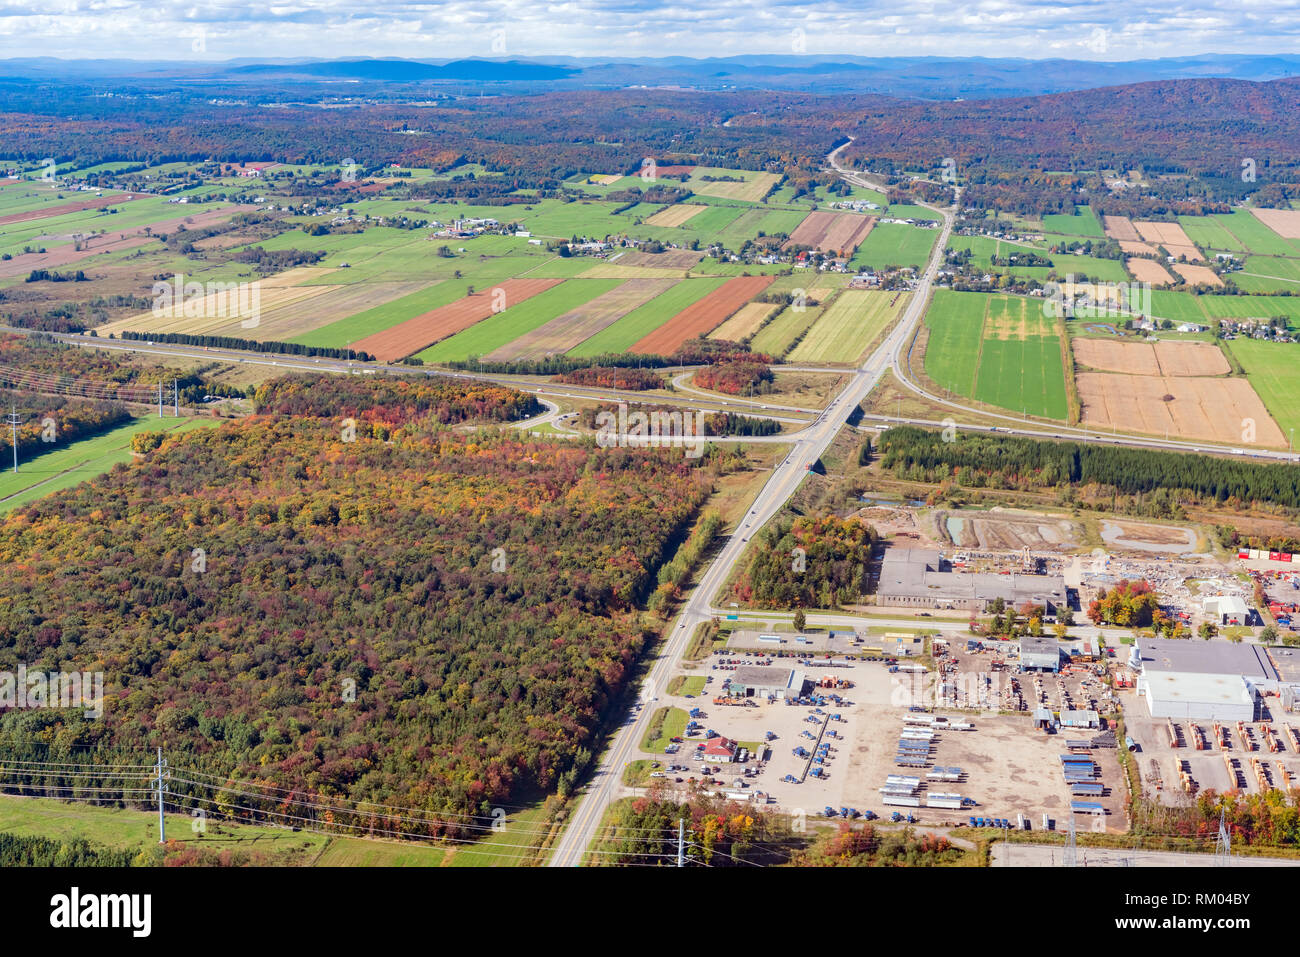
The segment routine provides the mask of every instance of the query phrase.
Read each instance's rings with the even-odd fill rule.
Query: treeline
[[[773,420],[756,418],[728,412],[724,413],[700,413],[699,421],[704,436],[766,436],[781,433],[781,424]],[[611,403],[602,403],[596,406],[584,408],[579,413],[576,423],[580,427],[594,430],[598,427],[597,418],[602,413],[618,413],[619,405]],[[665,405],[638,405],[636,410],[648,413],[682,413],[682,408]]]
[[[701,388],[733,395],[749,392],[765,393],[770,391],[774,378],[772,370],[766,363],[733,359],[710,365],[694,374],[693,383]]]
[[[0,832],[0,867],[58,867],[62,868],[105,867],[122,868],[132,866],[136,857],[130,850],[110,848],[91,844],[83,839],[58,840],[37,836],[25,836]]]
[[[903,478],[935,484],[955,480],[964,487],[1001,487],[1035,488],[1097,484],[1129,495],[1161,491],[1187,494],[1201,501],[1232,505],[1254,503],[1300,508],[1300,483],[1296,483],[1294,466],[1283,464],[1258,464],[1220,457],[1070,442],[1056,442],[962,431],[954,442],[944,442],[941,433],[904,425],[889,430],[877,440],[882,466]],[[867,461],[870,453],[865,446],[860,461]]]
[[[297,249],[283,249],[267,251],[261,245],[238,251],[232,258],[235,262],[255,264],[259,272],[275,273],[298,266],[314,264],[324,258],[326,254],[323,250],[312,251]]]
[[[326,419],[359,418],[378,427],[397,428],[430,415],[441,425],[453,425],[468,421],[510,422],[541,413],[542,407],[533,395],[498,385],[458,380],[440,376],[423,376],[416,378],[289,375],[268,381],[255,389],[254,398],[259,413],[292,416],[310,416]],[[377,433],[377,437],[388,438],[387,433]]]
[[[827,515],[822,517],[805,516],[769,527],[755,543],[754,554],[749,566],[733,587],[733,595],[739,600],[762,607],[790,609],[807,607],[830,608],[857,601],[867,590],[869,560],[880,538],[874,528],[858,521]]]
[[[11,406],[17,410],[22,422],[17,428],[18,450],[21,457],[67,447],[71,443],[105,432],[130,420],[131,416],[125,406],[118,402],[69,399],[65,397],[34,394],[25,387],[20,393],[0,388],[0,400],[7,410]],[[6,452],[5,463],[13,446],[12,429],[0,429],[0,448]],[[0,370],[0,387],[14,380],[7,370]]]
[[[697,338],[688,341],[672,356],[613,353],[584,357],[558,355],[535,359],[507,361],[485,361],[476,356],[448,362],[446,366],[454,370],[498,374],[523,375],[559,375],[591,367],[616,368],[643,368],[652,369],[691,365],[708,365],[731,361],[769,364],[775,361],[771,355],[750,352],[745,346],[732,341]]]
[[[690,577],[725,524],[720,513],[712,509],[704,514],[685,542],[680,547],[672,559],[660,567],[658,574],[658,585],[648,601],[648,609],[662,613],[670,601],[680,596],[680,591],[687,583]]]
[[[119,338],[130,341],[144,341],[188,345],[211,348],[226,349],[361,361],[366,362],[373,361],[373,356],[365,352],[343,348],[304,345],[288,342],[251,340],[237,337],[181,333],[139,332],[127,330],[120,333]]]
[[[835,831],[824,834],[808,849],[795,855],[791,862],[797,866],[933,867],[977,864],[978,853],[955,846],[944,836],[928,833],[917,834],[912,828],[882,830],[869,823],[858,826],[842,820]]]
[[[685,824],[685,864],[692,866],[730,867],[780,864],[786,862],[793,850],[804,842],[792,832],[787,818],[752,807],[695,794],[680,802],[656,793],[649,797],[624,799],[613,804],[594,848],[593,864],[608,866],[676,865],[680,821]]]
[[[24,281],[28,283],[47,281],[58,283],[65,282],[86,282],[87,278],[83,270],[64,272],[53,271],[41,268],[32,270]]]
[[[636,391],[645,391],[663,388],[665,383],[663,377],[649,370],[640,368],[622,368],[615,366],[588,366],[557,374],[554,380],[560,382],[588,386]]]

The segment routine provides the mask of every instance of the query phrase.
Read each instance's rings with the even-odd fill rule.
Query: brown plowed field
[[[703,251],[683,250],[670,250],[662,253],[649,253],[638,251],[624,253],[611,263],[616,266],[630,266],[684,270],[692,268],[700,262],[705,255]]]
[[[1076,338],[1072,345],[1077,362],[1091,369],[1108,372],[1169,377],[1188,377],[1225,375],[1231,371],[1230,366],[1220,349],[1209,343],[1193,341],[1163,340],[1156,343],[1118,341],[1113,339],[1094,339]]]
[[[1138,241],[1141,237],[1131,221],[1127,217],[1106,215],[1104,219],[1104,230],[1106,235],[1114,239],[1124,241]]]
[[[156,234],[169,233],[182,223],[188,228],[198,228],[227,220],[240,211],[239,207],[230,206],[117,232],[88,237],[83,249],[77,250],[72,243],[51,249],[47,253],[18,255],[7,261],[0,261],[0,279],[24,275],[35,269],[62,267],[107,252],[115,252],[157,241]],[[147,236],[143,231],[150,228],[156,236]]]
[[[115,194],[51,206],[0,216],[0,225],[43,219],[60,215],[94,209],[100,209],[142,198],[143,194]]]
[[[850,257],[870,232],[875,222],[875,217],[849,213],[840,213],[824,211],[816,211],[809,214],[793,231],[785,245],[808,245],[819,251],[841,252]]]
[[[1180,263],[1172,265],[1173,270],[1189,283],[1194,284],[1204,283],[1215,286],[1224,286],[1222,279],[1211,269],[1207,266]]]
[[[1154,245],[1163,245],[1172,256],[1186,256],[1187,260],[1200,261],[1204,258],[1198,249],[1178,223],[1151,221],[1136,221],[1134,225],[1143,240]]]
[[[1289,210],[1254,208],[1250,211],[1265,225],[1283,237],[1293,239],[1300,238],[1300,210]]]
[[[1125,268],[1134,276],[1137,281],[1154,285],[1166,285],[1175,283],[1174,278],[1158,261],[1138,258],[1131,258],[1125,261]]]
[[[666,323],[633,345],[629,351],[633,353],[671,355],[687,340],[706,334],[726,320],[742,306],[766,289],[774,280],[773,276],[735,277],[686,308]]]
[[[507,308],[561,283],[562,279],[508,279],[489,288],[405,321],[391,328],[352,343],[353,350],[369,353],[382,361],[392,361],[403,358],[459,332],[492,315],[494,302],[502,290]]]
[[[490,361],[507,361],[529,358],[540,358],[552,354],[562,354],[594,335],[634,309],[675,285],[676,278],[658,279],[631,279],[575,309],[552,320],[489,354],[486,358]]]
[[[1104,429],[1119,428],[1156,435],[1237,444],[1246,442],[1244,435],[1253,419],[1255,444],[1278,447],[1286,446],[1286,440],[1257,395],[1246,380],[1241,378],[1207,378],[1101,373],[1079,373],[1076,377],[1084,424]],[[1172,400],[1164,401],[1165,394],[1173,396]]]

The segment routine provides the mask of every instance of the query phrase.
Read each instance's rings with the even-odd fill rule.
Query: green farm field
[[[984,403],[1045,418],[1064,420],[1068,414],[1065,377],[1062,364],[1060,333],[1055,321],[1044,316],[1041,302],[1022,297],[941,290],[937,292],[925,319],[929,332],[924,361],[927,374],[941,387]]]
[[[0,473],[0,512],[4,512],[109,471],[115,465],[133,460],[130,445],[133,435],[143,431],[180,431],[218,425],[218,420],[206,418],[159,418],[155,413],[139,417],[110,431],[63,446],[55,445],[51,451],[26,459],[20,457],[18,473],[12,472],[12,451],[6,448],[0,458],[4,471]]]
[[[850,262],[851,268],[860,269],[867,268],[882,269],[890,265],[920,267],[925,264],[938,237],[938,230],[910,226],[903,224],[877,224],[859,247]]]
[[[622,281],[615,279],[570,279],[476,323],[468,328],[418,353],[418,357],[427,362],[444,362],[467,359],[473,356],[484,356],[557,317],[619,286]]]
[[[902,312],[910,300],[910,293],[850,289],[842,291],[823,311],[817,321],[788,356],[789,362],[833,362],[858,363],[870,345]]]
[[[1300,344],[1271,342],[1244,338],[1237,338],[1223,343],[1244,369],[1248,380],[1284,433],[1289,436],[1291,430],[1300,428],[1300,405],[1296,402],[1300,393]]]

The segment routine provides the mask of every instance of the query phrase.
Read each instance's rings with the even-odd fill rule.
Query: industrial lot
[[[804,815],[911,821],[928,826],[1066,829],[1119,833],[1126,831],[1129,778],[1120,757],[1130,753],[1144,796],[1172,805],[1184,804],[1201,790],[1257,792],[1300,787],[1300,650],[1254,643],[1262,619],[1253,607],[1252,580],[1264,583],[1271,617],[1285,630],[1298,588],[1288,570],[1235,569],[1202,553],[1155,558],[1130,551],[1034,554],[1028,549],[986,551],[934,546],[913,535],[894,538],[874,574],[876,615],[894,614],[914,625],[894,631],[861,617],[859,625],[792,630],[738,623],[708,658],[684,665],[684,675],[704,676],[703,693],[664,695],[655,705],[690,712],[690,723],[666,757],[668,787],[700,786],[729,797]],[[1164,611],[1191,631],[1191,639],[1166,640],[1091,626],[1084,614],[1094,596],[1124,579],[1150,581]],[[1028,604],[1042,606],[1047,623],[1072,612],[1075,622],[1062,640],[1052,633],[1010,640],[970,634],[965,620]],[[1203,622],[1233,633],[1204,641],[1194,633]],[[1124,534],[1141,534],[1130,522]]]

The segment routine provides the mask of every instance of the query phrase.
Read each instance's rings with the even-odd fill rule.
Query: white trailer
[[[891,774],[887,776],[886,783],[887,786],[894,785],[905,786],[915,788],[919,786],[921,782],[921,778],[914,776],[908,776]]]
[[[935,736],[935,732],[931,730],[915,728],[905,728],[901,733],[900,738],[907,740],[916,740],[931,741]]]
[[[932,725],[936,722],[936,717],[932,715],[920,713],[909,713],[905,718],[905,724],[926,725]]]
[[[926,795],[927,802],[925,806],[934,808],[955,809],[962,809],[965,805],[965,798],[959,794],[932,792]]]
[[[896,794],[884,794],[882,797],[882,804],[892,806],[912,807],[917,808],[921,807],[920,798],[916,796]]]

